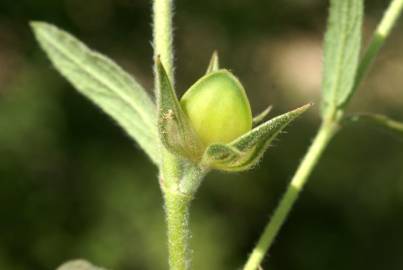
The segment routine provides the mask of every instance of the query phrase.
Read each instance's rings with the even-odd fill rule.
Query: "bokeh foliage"
[[[28,25],[28,20],[41,20],[51,22],[73,33],[88,44],[113,58],[136,76],[147,89],[152,90],[152,62],[150,1],[141,0],[59,0],[14,1],[2,0],[0,7],[0,269],[53,269],[65,260],[81,257],[111,269],[166,269],[166,251],[162,203],[155,168],[141,151],[112,121],[76,92],[51,66],[35,42]],[[399,269],[403,267],[403,149],[403,141],[397,137],[363,124],[347,128],[337,136],[322,160],[273,248],[268,265],[273,269],[376,269]],[[327,1],[314,0],[238,1],[178,1],[176,6],[177,90],[185,89],[204,72],[212,51],[218,48],[223,66],[229,68],[241,79],[257,112],[269,103],[274,105],[274,114],[278,114],[302,104],[319,100],[320,47],[326,21]],[[316,129],[319,119],[317,107],[310,115],[293,124],[274,146],[256,170],[234,175],[215,173],[208,176],[193,205],[192,217],[195,269],[234,269],[242,264],[285,187]],[[370,110],[403,119],[403,54],[399,48],[403,47],[402,27],[400,23],[377,61],[374,68],[358,93],[351,110],[358,111]],[[389,1],[366,1],[365,32],[369,34]]]

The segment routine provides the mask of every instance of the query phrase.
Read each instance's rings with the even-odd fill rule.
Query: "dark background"
[[[0,270],[37,270],[54,269],[64,261],[74,258],[85,258],[99,265],[116,270],[167,269],[163,211],[156,169],[138,147],[103,113],[75,91],[53,68],[36,43],[28,26],[28,20],[41,20],[53,23],[77,36],[92,47],[111,57],[133,74],[152,93],[151,0],[0,0]],[[299,270],[403,269],[403,138],[364,124],[345,127],[330,145],[272,249],[263,269]],[[193,1],[178,0],[176,4],[175,28],[176,68],[178,92],[182,93],[204,72],[213,49],[219,50],[222,65],[232,70],[243,81],[255,114],[270,104],[274,105],[274,116],[311,101],[318,103],[320,94],[321,62],[321,45],[327,14],[327,0],[215,0]],[[194,269],[237,269],[243,264],[313,137],[320,121],[317,106],[290,127],[266,154],[259,167],[252,171],[237,174],[211,173],[203,184],[193,205],[192,214]],[[399,23],[354,100],[350,111],[372,111],[403,120],[403,24]],[[372,1],[366,0],[365,44],[389,1],[383,0]]]

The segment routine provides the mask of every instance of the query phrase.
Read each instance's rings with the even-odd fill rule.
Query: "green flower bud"
[[[158,115],[158,126],[160,138],[164,147],[173,154],[204,168],[215,169],[227,171],[241,171],[249,169],[256,165],[270,144],[281,132],[285,127],[309,108],[312,104],[305,105],[297,109],[278,116],[251,129],[253,124],[261,122],[270,111],[270,107],[253,119],[248,99],[242,86],[236,77],[226,70],[218,70],[218,58],[214,56],[205,76],[200,79],[187,91],[179,103],[174,89],[159,59],[157,59],[157,74],[158,82],[157,93]]]
[[[240,82],[233,74],[226,70],[219,70],[210,73],[198,80],[182,97],[180,103],[183,110],[187,116],[194,130],[205,147],[214,144],[221,143],[225,144],[230,142],[242,135],[250,131],[252,127],[252,115],[250,105],[244,89]]]

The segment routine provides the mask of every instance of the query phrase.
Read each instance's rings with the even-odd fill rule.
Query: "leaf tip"
[[[219,70],[219,58],[217,50],[214,50],[211,57],[206,73],[206,74]]]
[[[48,27],[50,27],[50,24],[47,23],[42,21],[29,21],[29,25],[34,32],[37,32],[42,29]]]
[[[36,27],[41,25],[42,24],[44,23],[40,21],[29,21],[29,24],[31,28],[36,28]]]
[[[211,61],[213,63],[217,66],[218,69],[219,64],[219,60],[218,51],[216,50],[214,50],[212,54]]]
[[[312,107],[313,105],[314,107],[314,103],[312,102],[309,103],[304,105],[296,109],[295,112],[302,113],[306,111]]]
[[[161,72],[166,73],[165,67],[164,66],[161,60],[161,57],[159,53],[158,56],[157,54],[155,58],[155,62],[158,72],[161,73]]]
[[[272,111],[273,107],[274,106],[270,105],[268,107],[256,116],[253,119],[253,125],[257,125],[261,123],[269,114]]]

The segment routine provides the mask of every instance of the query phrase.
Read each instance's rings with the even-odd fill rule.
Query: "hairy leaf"
[[[147,153],[154,163],[158,164],[160,159],[158,148],[157,122],[155,105],[141,86],[127,73],[111,60],[100,54],[91,50],[77,39],[68,33],[52,25],[41,22],[33,22],[31,25],[38,41],[58,71],[80,92],[91,100],[114,119],[144,150]]]
[[[205,166],[227,171],[241,171],[249,169],[256,165],[273,140],[278,136],[285,127],[309,108],[312,104],[309,104],[297,109],[276,117],[264,123],[230,143],[226,145],[222,144],[216,144],[209,146],[204,155],[203,161]]]
[[[203,148],[201,143],[183,111],[178,100],[174,89],[160,60],[156,58],[157,64],[157,76],[158,80],[157,91],[158,117],[158,128],[161,140],[164,146],[171,152],[185,157],[194,161],[198,161],[201,156],[200,150]]]
[[[68,262],[67,262],[56,269],[59,270],[105,270],[107,269],[97,267],[88,262],[84,260],[73,260]]]
[[[325,117],[327,113],[336,111],[338,109],[342,109],[351,91],[353,90],[354,82],[358,67],[361,44],[363,13],[363,0],[330,0],[330,12],[327,31],[324,43],[324,67],[322,85],[323,96],[322,105],[322,113]]]

